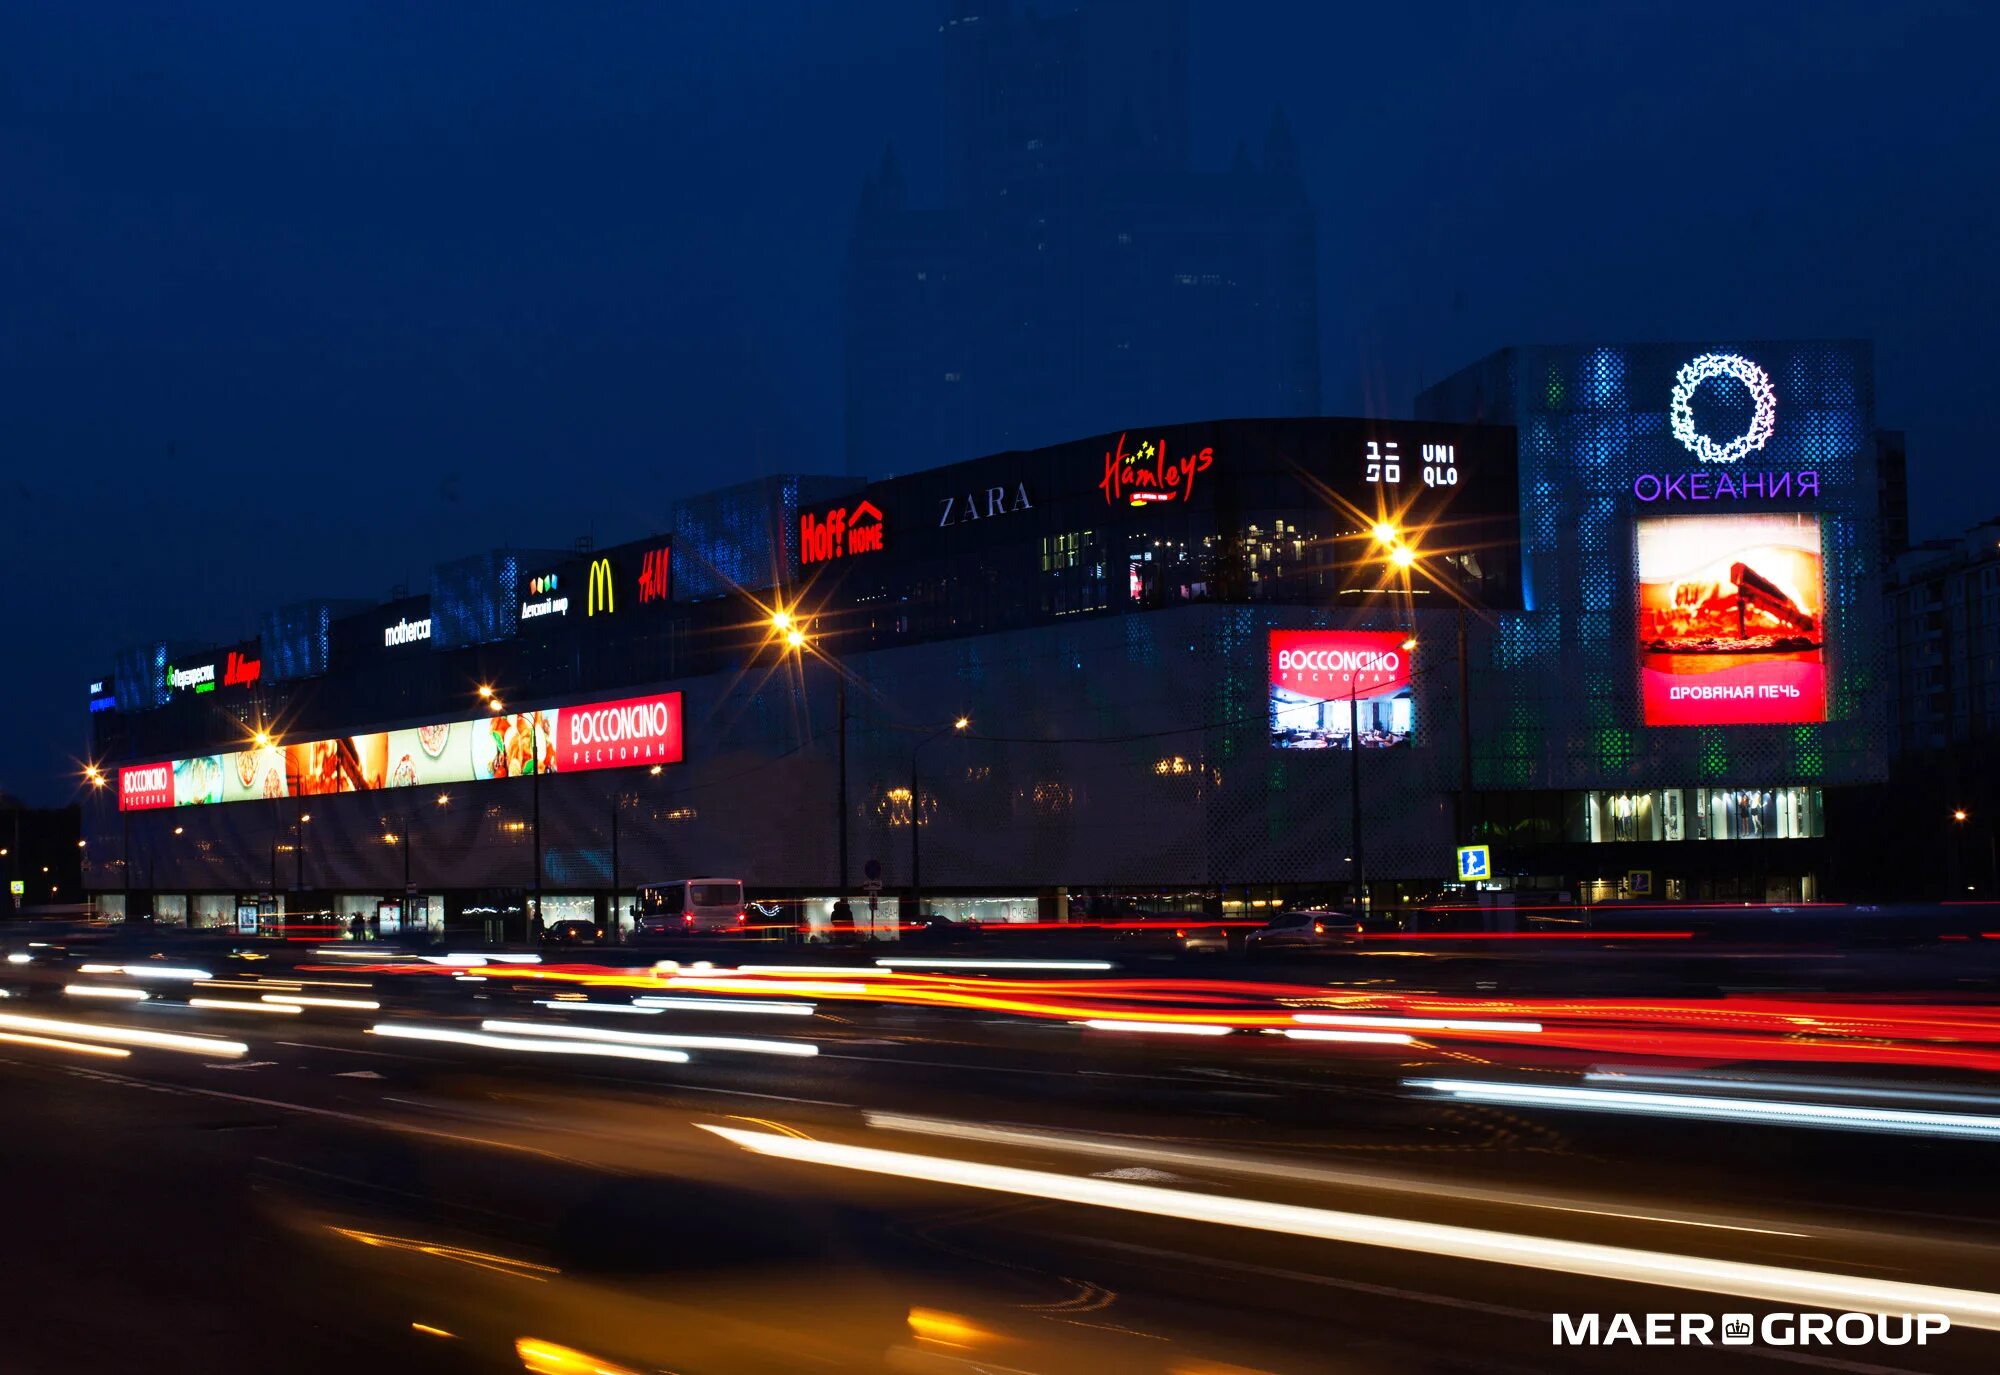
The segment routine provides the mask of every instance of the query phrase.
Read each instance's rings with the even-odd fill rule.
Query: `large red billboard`
[[[681,762],[683,733],[681,695],[677,692],[560,709],[554,715],[557,773],[642,764]]]
[[[120,767],[118,779],[120,810],[144,810],[174,806],[174,788],[173,765],[169,762]]]
[[[1275,631],[1270,631],[1269,674],[1272,744],[1282,748],[1349,748],[1356,728],[1362,748],[1388,747],[1408,743],[1413,733],[1413,702],[1409,634],[1401,631]]]
[[[1822,722],[1826,715],[1825,647],[1821,541],[1818,517],[1808,514],[1757,514],[1713,517],[1668,517],[1638,521],[1639,608],[1638,633],[1645,724],[1665,726]]]

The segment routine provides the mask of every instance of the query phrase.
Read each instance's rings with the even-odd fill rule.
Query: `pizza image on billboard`
[[[1296,749],[1350,749],[1357,728],[1361,748],[1388,748],[1409,743],[1414,732],[1410,637],[1406,631],[1270,631],[1269,685],[1272,746]]]
[[[1650,518],[1637,524],[1639,597],[1638,642],[1645,724],[1663,726],[1810,723],[1826,720],[1824,606],[1819,518],[1809,514]]]

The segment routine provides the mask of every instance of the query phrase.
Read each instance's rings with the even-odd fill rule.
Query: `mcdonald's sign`
[[[587,617],[593,617],[601,611],[607,615],[615,613],[615,577],[610,559],[606,556],[593,559],[588,573],[586,611]]]

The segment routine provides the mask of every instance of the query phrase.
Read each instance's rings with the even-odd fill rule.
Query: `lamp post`
[[[623,800],[622,789],[613,784],[610,822],[610,894],[607,912],[607,939],[615,942],[621,938],[622,926],[618,905],[620,854],[620,815]]]
[[[1365,861],[1361,771],[1361,741],[1358,706],[1359,681],[1357,677],[1351,680],[1349,699],[1350,800],[1352,861],[1351,873],[1355,906],[1359,912],[1367,912],[1368,890]],[[1405,531],[1389,520],[1375,522],[1370,531],[1373,540],[1385,550],[1385,562],[1401,577],[1403,593],[1408,601],[1410,575],[1419,558]],[[1413,633],[1401,643],[1405,653],[1414,650],[1417,642]]]
[[[923,909],[920,844],[921,808],[920,778],[918,764],[922,750],[935,740],[949,733],[962,733],[969,725],[968,717],[961,716],[932,730],[913,747],[911,755],[909,795],[910,799],[912,920],[921,922]]]
[[[836,686],[837,742],[836,813],[837,854],[837,904],[846,904],[850,894],[850,871],[848,798],[848,733],[847,676],[843,665],[813,641],[792,611],[781,608],[771,614],[767,625],[786,651],[799,655],[802,674],[805,653],[813,653],[833,670]]]
[[[1955,899],[1960,893],[1962,885],[1961,871],[1964,828],[1969,818],[1969,813],[1964,807],[1958,807],[1953,810],[1951,817],[1953,824],[1949,849],[1949,894]]]
[[[123,901],[125,918],[130,918],[130,814],[120,804],[121,828],[121,852],[120,861],[123,872]],[[109,782],[102,770],[95,762],[85,766],[84,777],[91,788],[101,795]],[[18,849],[18,829],[15,843]],[[18,811],[16,824],[18,828]]]
[[[1367,888],[1363,844],[1362,800],[1360,762],[1361,750],[1358,726],[1358,681],[1350,687],[1350,797],[1353,900],[1359,914],[1365,914],[1367,907]]]

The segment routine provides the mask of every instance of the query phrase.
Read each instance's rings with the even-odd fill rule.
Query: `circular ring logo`
[[[1769,376],[1759,365],[1737,354],[1703,354],[1678,369],[1670,405],[1670,424],[1674,437],[1703,462],[1734,463],[1766,446],[1775,429],[1776,396]],[[1696,429],[1691,409],[1692,396],[1703,382],[1720,377],[1734,378],[1748,390],[1755,408],[1747,431],[1722,445]]]

